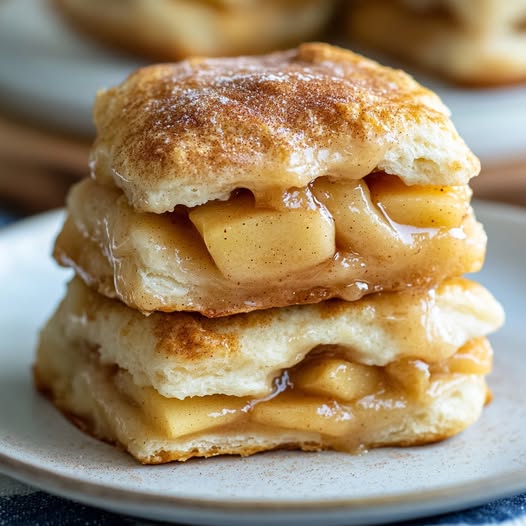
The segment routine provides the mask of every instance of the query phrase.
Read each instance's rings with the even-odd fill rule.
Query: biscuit
[[[163,64],[140,69],[117,87],[99,92],[93,109],[97,135],[91,157],[91,173],[97,182],[121,187],[133,209],[145,212],[162,213],[174,210],[177,205],[192,207],[215,200],[227,200],[236,189],[247,189],[260,201],[294,188],[304,188],[318,177],[329,176],[332,181],[357,180],[375,171],[395,175],[408,185],[464,185],[480,171],[479,162],[459,136],[449,117],[449,111],[435,94],[424,88],[405,73],[385,67],[349,51],[323,44],[312,43],[287,51],[264,56],[217,59],[196,58],[175,64]]]
[[[364,0],[351,3],[348,20],[349,34],[352,40],[408,60],[461,84],[477,86],[487,86],[523,82],[526,78],[526,0],[512,0],[504,2],[497,0],[486,0],[482,2],[470,0],[427,1],[389,0]]]
[[[197,311],[211,318],[265,308],[318,302],[333,297],[354,301],[367,294],[384,290],[401,290],[408,287],[430,287],[449,277],[479,270],[484,259],[486,238],[469,205],[468,189],[409,187],[397,182],[377,203],[378,182],[366,180],[337,184],[320,177],[311,188],[317,197],[313,207],[272,209],[233,199],[226,204],[226,215],[212,204],[171,214],[140,213],[132,209],[120,191],[86,180],[75,187],[68,198],[68,218],[56,242],[54,256],[60,264],[73,267],[86,283],[108,297],[116,297],[145,313],[153,311]],[[391,219],[398,213],[406,216],[399,219],[414,226],[399,224]]]
[[[224,56],[266,52],[296,44],[321,33],[333,14],[335,0],[157,0],[153,2],[145,0],[135,0],[131,2],[114,2],[87,0],[54,0],[58,12],[78,30],[113,47],[148,57],[157,61],[172,61],[195,55]]]
[[[491,369],[493,351],[483,336],[502,322],[500,308],[482,287],[464,280],[454,280],[435,291],[381,295],[352,303],[336,302],[274,310],[213,320],[187,314],[154,314],[147,318],[115,301],[102,298],[75,280],[57,313],[42,333],[35,368],[35,383],[72,421],[94,436],[119,444],[143,463],[157,463],[223,454],[247,455],[276,448],[312,450],[329,449],[356,452],[366,447],[422,444],[446,438],[461,431],[477,419],[488,396],[484,377]]]
[[[493,331],[503,323],[502,308],[480,284],[459,278],[446,281],[437,288],[426,291],[418,290],[373,295],[357,302],[329,301],[317,304],[266,310],[215,319],[189,313],[154,313],[147,317],[117,301],[102,297],[75,278],[70,284],[64,300],[42,334],[41,348],[53,346],[45,343],[62,339],[96,351],[103,363],[115,365],[129,372],[139,386],[151,386],[163,396],[181,399],[216,394],[239,396],[266,396],[272,392],[274,379],[285,369],[296,366],[312,351],[321,347],[338,348],[343,357],[369,366],[384,366],[394,361],[408,358],[431,362],[446,360],[462,346]]]
[[[195,59],[141,69],[118,86],[98,94],[94,109],[97,137],[91,156],[91,174],[96,184],[84,182],[73,191],[69,200],[69,217],[54,250],[58,263],[73,266],[86,282],[105,295],[118,298],[140,311],[196,311],[213,318],[259,309],[317,302],[336,297],[353,302],[368,293],[412,287],[431,287],[448,277],[479,270],[483,262],[486,238],[471,209],[468,181],[479,172],[479,163],[457,133],[441,100],[401,71],[392,70],[344,49],[316,43],[265,56],[228,59]]]
[[[451,436],[476,421],[489,396],[484,377],[491,371],[493,351],[485,336],[503,323],[503,309],[482,286],[458,276],[481,268],[487,239],[471,208],[468,180],[478,173],[479,163],[457,134],[440,99],[407,76],[339,48],[310,43],[285,53],[234,59],[200,59],[142,69],[116,88],[100,93],[94,109],[98,132],[91,163],[93,179],[80,182],[69,194],[67,219],[53,249],[56,261],[77,271],[60,306],[41,333],[34,372],[36,387],[81,428],[99,438],[119,444],[144,464],[225,454],[247,455],[276,448],[357,452],[370,446],[425,444]]]

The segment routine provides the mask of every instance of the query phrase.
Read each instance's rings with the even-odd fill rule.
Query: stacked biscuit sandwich
[[[500,305],[481,285],[460,276],[481,268],[487,239],[470,206],[469,179],[478,173],[479,163],[459,137],[441,100],[402,72],[388,69],[353,53],[322,44],[306,44],[292,50],[259,57],[196,59],[141,69],[117,87],[98,93],[94,112],[98,135],[92,152],[92,178],[77,185],[70,194],[67,219],[55,245],[54,258],[77,271],[59,308],[42,331],[35,369],[36,384],[57,407],[92,435],[121,445],[144,464],[223,454],[246,455],[275,448],[330,449],[353,452],[375,446],[421,444],[449,437],[476,421],[489,396],[484,376],[491,370],[492,350],[485,336],[503,322]]]

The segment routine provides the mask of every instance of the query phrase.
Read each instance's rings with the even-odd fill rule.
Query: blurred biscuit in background
[[[65,19],[82,32],[115,47],[157,60],[171,61],[194,55],[219,56],[260,53],[286,47],[321,34],[332,17],[336,0],[157,0],[153,1],[139,0],[113,0],[107,1],[95,0],[54,0],[55,6]]]
[[[360,0],[349,3],[348,32],[354,41],[410,61],[457,83],[472,86],[488,86],[509,84],[526,81],[526,0]]]

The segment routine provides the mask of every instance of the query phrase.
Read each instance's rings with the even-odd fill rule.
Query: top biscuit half
[[[258,201],[266,201],[292,188],[303,188],[319,177],[327,176],[334,181],[358,180],[373,172],[397,175],[406,185],[463,185],[479,172],[479,162],[458,134],[449,117],[449,111],[435,94],[424,88],[403,72],[385,67],[349,51],[318,43],[310,43],[291,50],[263,56],[222,59],[197,58],[175,64],[163,64],[140,69],[120,85],[98,93],[94,109],[97,138],[91,155],[91,173],[98,183],[120,187],[134,210],[159,214],[174,210],[177,205],[193,207],[215,200],[227,200],[236,189],[248,189]]]

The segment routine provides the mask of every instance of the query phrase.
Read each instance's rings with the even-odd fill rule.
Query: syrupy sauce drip
[[[231,193],[229,201],[242,200],[250,207],[282,211],[298,209],[320,210],[327,216],[331,216],[325,205],[314,195],[313,190],[316,184],[316,180],[304,188],[292,188],[285,190],[278,188],[266,192],[256,196],[248,189],[240,188]],[[431,227],[421,227],[401,223],[392,218],[381,201],[373,201],[379,214],[389,225],[403,244],[410,245],[414,243],[415,239],[423,235],[428,236],[435,236],[440,230],[441,226]],[[382,179],[389,181],[399,178],[387,175],[383,172],[374,172],[362,180],[367,185],[382,186]],[[182,206],[178,206],[170,215],[172,221],[176,221],[188,214],[189,208]],[[348,247],[338,247],[344,252],[353,251]],[[354,184],[350,180],[349,185]]]
[[[272,400],[278,396],[286,391],[293,390],[294,386],[290,378],[289,371],[285,369],[280,375],[273,379],[273,383],[274,387],[271,393],[264,397],[251,400],[243,407],[241,411],[247,413],[251,411],[256,404],[268,402]]]
[[[386,220],[402,242],[407,245],[412,245],[415,241],[415,237],[420,235],[433,236],[439,232],[440,228],[438,227],[433,228],[431,227],[418,227],[411,225],[398,223],[392,219],[381,202],[377,202],[376,205],[381,212],[385,220]]]

